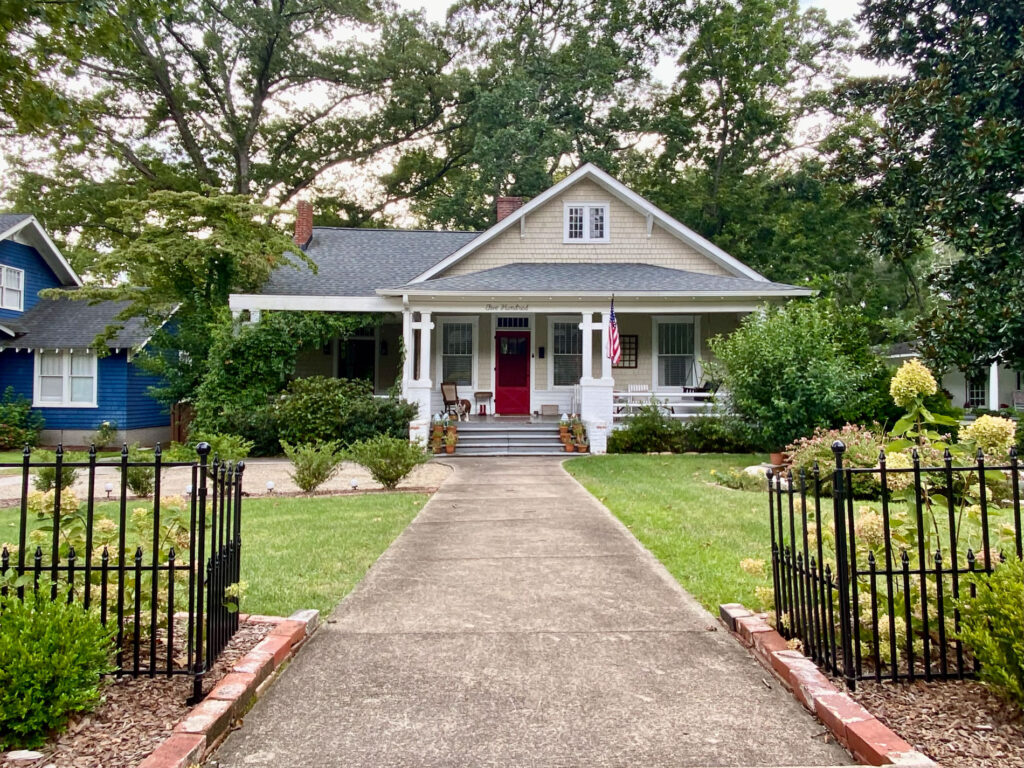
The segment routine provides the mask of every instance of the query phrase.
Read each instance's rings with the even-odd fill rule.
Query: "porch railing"
[[[676,419],[686,420],[695,416],[711,412],[716,393],[706,391],[675,391],[613,391],[613,418],[618,421],[637,414],[643,407],[655,404],[663,414]]]

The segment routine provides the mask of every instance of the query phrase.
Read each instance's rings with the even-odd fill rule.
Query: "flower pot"
[[[589,445],[587,444],[581,444],[577,446],[577,451],[581,453],[585,453],[589,452]]]
[[[565,445],[565,451],[568,452],[573,452],[574,450],[574,446],[572,442],[566,440]]]
[[[457,427],[454,425],[449,425],[446,430],[448,435],[455,435],[457,431]]]
[[[569,429],[568,425],[559,425],[559,438],[564,442],[568,438],[569,434]]]
[[[776,467],[780,467],[784,466],[786,461],[786,457],[785,453],[781,452],[771,452],[769,455],[769,461],[772,465]]]
[[[445,448],[446,453],[450,454],[454,453],[455,449],[455,445],[446,445]]]

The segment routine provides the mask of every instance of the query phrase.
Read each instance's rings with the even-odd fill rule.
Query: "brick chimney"
[[[499,222],[523,206],[523,198],[516,196],[510,196],[506,197],[497,197],[496,204],[497,221]]]
[[[312,237],[313,229],[313,208],[311,203],[305,200],[301,200],[297,202],[294,236],[294,242],[303,249],[308,245]]]

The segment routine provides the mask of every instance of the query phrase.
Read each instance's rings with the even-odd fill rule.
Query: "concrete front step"
[[[558,436],[558,425],[553,423],[527,423],[464,422],[457,424],[458,442],[454,456],[549,455],[565,454],[564,448]]]

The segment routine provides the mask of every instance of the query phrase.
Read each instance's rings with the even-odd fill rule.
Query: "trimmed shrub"
[[[163,460],[178,462],[189,462],[198,461],[199,457],[196,448],[200,442],[210,443],[211,449],[208,460],[212,463],[214,457],[218,457],[223,461],[237,462],[248,457],[253,446],[252,442],[238,435],[217,433],[196,433],[191,435],[188,444],[173,443],[163,451]]]
[[[353,404],[362,400],[372,400],[372,386],[368,381],[337,379],[315,376],[293,380],[275,401],[274,408],[279,438],[294,443],[319,440],[328,441],[341,438],[340,431]]]
[[[749,425],[732,413],[697,415],[685,422],[682,429],[683,450],[701,453],[749,453],[758,451],[761,447],[757,443]]]
[[[663,412],[655,402],[641,407],[636,414],[628,418],[623,426],[611,432],[607,440],[607,449],[609,453],[633,453],[678,452],[684,448],[684,429],[682,423]]]
[[[38,467],[32,483],[37,490],[45,492],[55,489],[56,484],[56,467]],[[74,483],[77,477],[78,469],[71,467],[62,467],[60,487],[65,490]],[[32,462],[53,463],[56,459],[56,454],[51,451],[35,451],[32,456]],[[82,454],[66,452],[63,455],[63,462],[81,462],[87,458]]]
[[[84,610],[79,606],[28,594],[24,602],[12,596],[0,599],[0,749],[15,747],[31,748],[40,745],[51,731],[63,728],[73,713],[89,711],[98,701],[101,674],[111,671],[112,629],[102,627],[97,612]]]
[[[155,482],[155,468],[150,466],[129,466],[126,471],[126,482],[128,487],[136,496],[147,497],[153,493]],[[129,462],[154,462],[155,458],[153,452],[142,449],[139,444],[135,443],[129,447],[129,452],[128,456]]]
[[[981,663],[980,677],[1001,695],[1020,706],[1024,706],[1024,633],[1020,630],[1024,623],[1024,562],[1015,558],[997,566],[991,575],[974,575],[967,578],[978,587],[976,597],[961,600],[961,637]],[[967,593],[967,588],[962,583],[961,594]]]
[[[16,449],[23,448],[26,444],[32,446],[37,444],[39,434],[45,423],[43,416],[31,409],[31,401],[26,397],[15,394],[15,388],[8,386],[0,397],[0,450]]]
[[[394,489],[400,481],[408,475],[414,467],[429,460],[431,456],[421,447],[412,443],[407,439],[379,435],[351,445],[345,452],[345,456],[368,470],[374,479],[389,489]]]
[[[281,445],[295,471],[289,475],[301,490],[308,493],[313,491],[333,476],[336,472],[344,456],[337,441],[326,442],[318,441],[293,445],[282,439]]]

